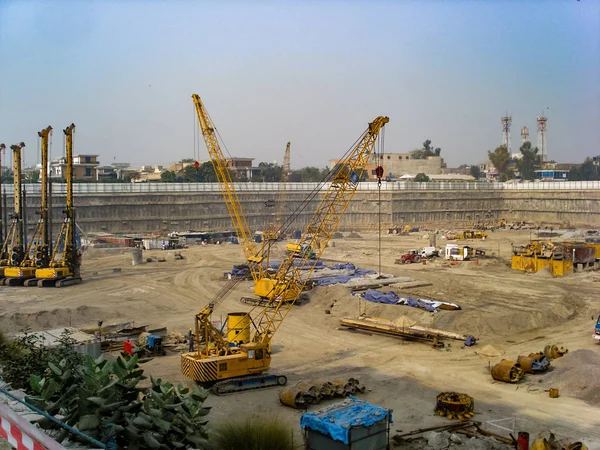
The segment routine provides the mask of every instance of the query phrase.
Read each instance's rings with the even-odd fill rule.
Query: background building
[[[369,163],[366,168],[368,179],[372,180],[376,179],[375,169],[380,164],[384,170],[384,178],[394,179],[398,179],[404,175],[423,173],[430,175],[437,175],[442,173],[442,168],[443,164],[440,156],[431,156],[424,159],[416,159],[412,157],[410,153],[384,153],[379,155],[372,154]],[[329,162],[331,169],[342,160],[336,159]]]

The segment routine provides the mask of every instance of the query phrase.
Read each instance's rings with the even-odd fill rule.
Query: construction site
[[[69,328],[91,356],[144,349],[153,357],[143,368],[153,377],[209,389],[210,422],[254,415],[279,417],[290,429],[298,448],[526,448],[540,437],[566,448],[600,448],[600,326],[598,300],[600,249],[598,190],[522,190],[514,192],[456,190],[440,192],[387,190],[381,181],[359,188],[369,157],[379,151],[378,136],[391,119],[377,116],[322,183],[295,188],[288,180],[290,144],[286,150],[287,171],[275,191],[263,187],[254,191],[232,180],[215,128],[198,94],[192,96],[197,118],[218,182],[195,208],[184,207],[195,199],[190,193],[131,193],[96,195],[75,193],[71,171],[75,124],[65,128],[66,185],[52,187],[43,168],[40,189],[24,188],[20,178],[20,145],[11,146],[15,177],[2,212],[8,216],[1,257],[0,329],[7,335],[40,331],[50,342],[61,329]],[[345,423],[340,411],[359,405],[379,419]],[[47,165],[48,128],[40,131],[42,164]],[[339,428],[357,430],[340,438],[333,426],[339,418]]]

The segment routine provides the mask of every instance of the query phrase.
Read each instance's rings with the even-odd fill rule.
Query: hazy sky
[[[600,152],[600,0],[491,1],[305,1],[299,2],[169,1],[55,1],[41,2],[0,0],[0,143],[26,142],[25,163],[39,161],[37,132],[50,124],[55,128],[51,156],[63,153],[63,129],[72,122],[76,123],[75,152],[99,154],[101,163],[165,164],[194,156],[194,113],[191,93],[200,94],[232,156],[256,157],[256,161],[281,161],[287,140],[292,142],[292,167],[325,166],[329,159],[340,157],[377,115],[389,115],[385,143],[387,151],[404,152],[420,147],[425,138],[431,139],[451,166],[486,160],[486,151],[502,143],[500,117],[507,111],[513,116],[512,137],[513,152],[518,152],[521,126],[529,127],[533,145],[537,144],[536,115],[547,112],[549,158],[574,163]],[[201,142],[199,159],[207,159],[206,149]]]

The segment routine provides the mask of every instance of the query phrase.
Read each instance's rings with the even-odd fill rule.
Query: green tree
[[[301,182],[320,182],[328,171],[327,169],[323,170],[315,167],[305,167],[299,170]]]
[[[568,179],[570,181],[589,181],[600,180],[600,168],[593,159],[587,157],[581,166],[571,168],[569,172]],[[599,160],[600,156],[595,159]]]
[[[477,165],[471,165],[469,171],[470,169],[470,175],[474,177],[477,181],[481,176],[481,171],[479,166]]]
[[[166,170],[162,172],[160,178],[161,178],[161,182],[168,183],[172,183],[177,182],[177,177],[175,172]]]
[[[13,179],[13,170],[5,166],[2,166],[1,175],[1,179],[2,183],[12,183]]]
[[[498,173],[498,180],[503,182],[513,178],[514,174],[510,168],[511,156],[506,146],[502,144],[493,151],[488,151],[488,157],[491,162],[494,166]]]
[[[260,176],[258,177],[255,176],[254,181],[273,182],[278,182],[281,180],[283,168],[277,164],[261,162],[258,167],[260,168]]]
[[[535,171],[539,164],[538,148],[532,148],[531,142],[527,141],[520,147],[522,157],[515,162],[518,170],[523,180],[535,180]]]
[[[424,173],[421,173],[417,174],[414,180],[416,182],[429,182],[430,180],[430,178]]]
[[[423,143],[423,148],[414,150],[410,153],[413,159],[425,159],[431,156],[440,156],[441,152],[441,148],[435,148],[431,145],[432,141],[428,139]]]
[[[133,181],[134,180],[139,180],[141,176],[142,175],[138,172],[134,172],[133,171],[129,172],[126,172],[123,177],[122,180],[122,182],[127,183],[129,183]]]
[[[211,162],[205,162],[199,166],[197,172],[194,165],[189,165],[184,168],[183,173],[183,182],[216,182],[217,178],[212,164]]]

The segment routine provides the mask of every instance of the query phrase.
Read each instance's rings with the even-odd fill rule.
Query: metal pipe
[[[107,445],[89,436],[61,421],[57,419],[53,416],[46,412],[40,409],[17,397],[6,390],[0,387],[0,392],[10,398],[24,405],[30,409],[50,420],[58,425],[62,428],[91,443],[98,447],[104,449],[108,449]]]

